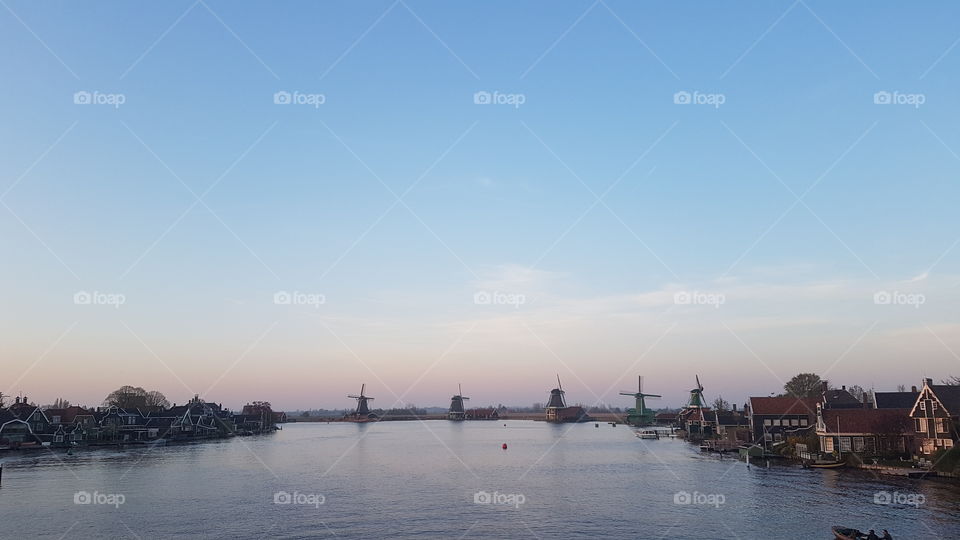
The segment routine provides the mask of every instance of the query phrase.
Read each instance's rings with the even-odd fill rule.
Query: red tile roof
[[[908,430],[913,425],[909,417],[910,409],[825,409],[822,414],[827,433],[875,433],[881,430],[886,426],[895,426],[899,424]]]
[[[812,419],[816,414],[816,408],[819,398],[772,397],[749,397],[752,413],[756,415],[795,415],[808,414]]]

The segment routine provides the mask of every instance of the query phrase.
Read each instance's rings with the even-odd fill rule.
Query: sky
[[[47,404],[59,397],[91,406],[124,383],[159,390],[175,403],[197,394],[232,407],[264,399],[280,409],[344,408],[363,382],[377,407],[445,405],[460,383],[474,405],[543,403],[559,374],[570,403],[633,405],[617,392],[636,388],[638,374],[663,406],[681,406],[698,373],[708,402],[719,395],[733,402],[777,392],[795,372],[817,372],[834,383],[886,390],[960,373],[960,278],[958,84],[960,6],[953,3],[798,2],[449,2],[410,0],[256,3],[209,0],[154,3],[1,1],[0,9],[0,228],[0,392]]]

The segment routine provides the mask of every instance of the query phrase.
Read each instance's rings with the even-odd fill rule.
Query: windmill
[[[645,402],[645,398],[659,398],[663,396],[652,394],[647,394],[643,392],[643,376],[638,376],[638,392],[621,391],[620,395],[634,396],[636,403],[635,408],[627,409],[627,423],[637,426],[649,425],[653,423],[654,419],[654,412],[646,407]]]
[[[562,419],[561,411],[566,408],[564,393],[560,380],[559,375],[557,375],[558,387],[551,390],[550,395],[546,409],[546,421],[561,421]]]
[[[368,406],[368,401],[371,401],[375,398],[364,395],[365,388],[365,384],[362,384],[360,395],[348,395],[347,397],[352,398],[357,400],[357,406],[354,415],[357,419],[362,420],[370,418],[375,418],[376,414],[371,412]]]
[[[705,403],[703,397],[703,387],[699,380],[698,375],[695,375],[697,387],[690,390],[690,399],[688,407],[696,407],[700,408],[705,407]]]
[[[462,395],[462,388],[458,383],[458,394],[452,397],[450,407],[448,413],[448,420],[465,420],[465,410],[464,401],[471,399]]]

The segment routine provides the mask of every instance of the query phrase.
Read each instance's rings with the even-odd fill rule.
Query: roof
[[[14,420],[21,420],[18,416],[12,412],[6,409],[2,409],[0,412],[0,425],[8,422]]]
[[[72,406],[65,408],[52,408],[45,411],[48,418],[52,421],[54,416],[60,416],[60,424],[73,424],[77,416],[93,415],[93,413],[82,407],[78,406]]]
[[[823,402],[826,407],[831,408],[846,408],[863,407],[863,403],[845,389],[829,389],[823,392]]]
[[[821,399],[817,398],[799,398],[788,396],[780,397],[749,397],[752,414],[757,415],[807,415],[812,418],[816,413],[816,408]]]
[[[893,422],[895,427],[899,422],[905,428],[912,425],[909,415],[910,409],[854,409],[824,409],[822,413],[826,433],[875,433],[883,429],[884,423]]]
[[[718,412],[716,417],[718,424],[723,425],[732,426],[747,425],[748,423],[746,418],[741,414],[730,412]]]
[[[660,412],[655,415],[655,418],[660,419],[675,419],[679,416],[677,412]]]
[[[904,408],[909,410],[915,404],[920,392],[874,392],[875,402],[876,409],[889,409],[893,408],[898,409]]]
[[[960,415],[960,385],[928,385],[943,405],[952,416]]]

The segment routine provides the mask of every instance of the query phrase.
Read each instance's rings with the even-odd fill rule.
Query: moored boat
[[[659,439],[659,433],[654,430],[642,430],[636,432],[636,436],[641,439]]]
[[[847,464],[843,461],[835,461],[833,462],[810,462],[806,464],[807,467],[814,468],[835,469],[844,467]]]

